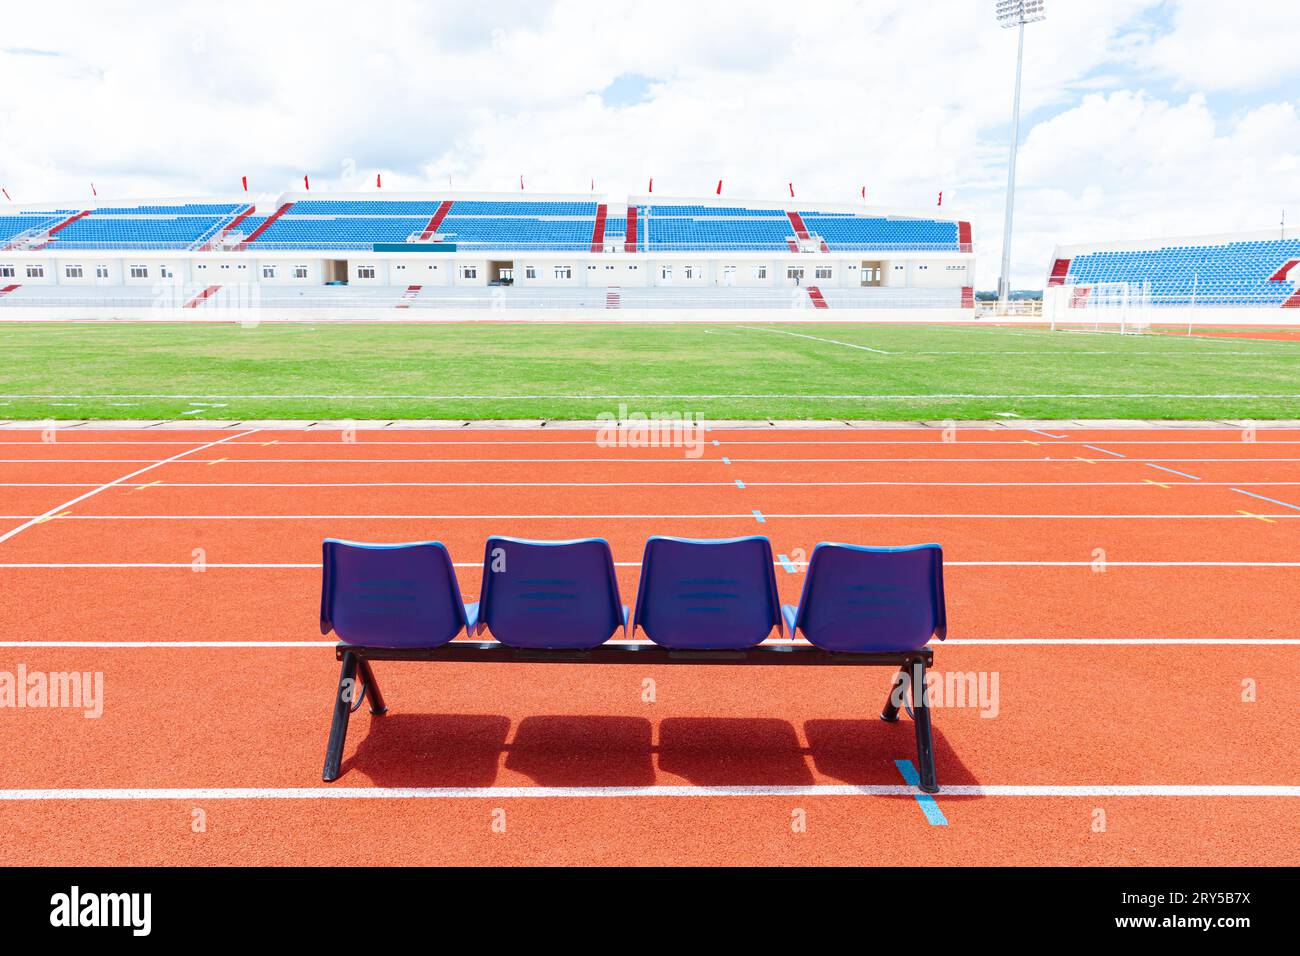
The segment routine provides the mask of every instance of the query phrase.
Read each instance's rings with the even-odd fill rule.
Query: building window
[[[673,271],[672,266],[663,266],[661,269],[661,279],[666,280],[672,280]]]
[[[572,266],[554,266],[554,279],[567,280],[572,278]]]
[[[787,279],[801,280],[804,276],[804,270],[802,267],[790,266],[787,269]]]
[[[363,265],[357,267],[357,279],[374,279],[376,276],[376,270],[374,266]]]
[[[160,276],[163,278],[173,278],[173,273],[172,268],[165,265],[160,266]],[[239,267],[243,269],[243,266]]]
[[[684,268],[684,278],[689,280],[694,277],[694,267],[691,265],[686,265]]]
[[[615,268],[615,266],[611,264],[610,265],[606,265],[606,271],[613,271]]]
[[[11,265],[0,265],[0,278],[11,278],[15,276],[15,267]]]
[[[267,264],[262,266],[261,270],[262,278],[267,279],[272,279],[276,278],[277,272],[277,267],[272,264]]]
[[[96,265],[96,278],[105,279],[109,277],[109,268],[105,265]]]
[[[588,271],[592,271],[596,270],[597,266],[593,264],[589,265],[588,266]]]
[[[28,264],[26,268],[26,274],[28,278],[44,278],[44,265],[32,265]]]
[[[472,280],[477,278],[477,270],[476,266],[461,266],[461,278],[464,279]]]
[[[768,275],[767,265],[758,265],[753,268],[753,278],[761,280],[765,280]]]
[[[304,279],[308,278],[308,267],[304,265],[299,265],[294,267],[294,278],[299,279]]]
[[[525,278],[532,280],[537,278],[537,270],[535,266],[529,265],[525,267]]]
[[[129,269],[129,277],[138,279],[143,278],[148,278],[148,270],[146,266],[142,265],[132,265]]]
[[[65,268],[65,278],[78,279],[83,278],[83,267],[80,265],[67,265]]]
[[[815,272],[815,277],[818,279],[831,279],[833,276],[833,271],[831,266],[817,266]]]

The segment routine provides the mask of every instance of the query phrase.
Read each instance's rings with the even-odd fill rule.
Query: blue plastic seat
[[[781,614],[770,542],[764,536],[703,540],[658,536],[648,538],[643,555],[634,622],[656,644],[675,649],[719,650],[748,648],[763,642],[774,628],[781,628]]]
[[[445,545],[435,542],[389,545],[362,544],[327,538],[323,544],[323,568],[320,624],[323,635],[334,631],[342,642],[359,647],[428,649],[439,647],[453,640],[461,631],[473,631],[477,621],[479,603],[464,604],[452,562]]]
[[[626,632],[629,609],[622,605],[610,546],[603,538],[565,541],[534,541],[494,535],[486,541],[477,632],[489,631],[498,642],[517,648],[558,649],[582,649],[600,646],[622,628]]]
[[[834,652],[905,652],[922,648],[933,636],[944,641],[947,629],[941,547],[935,543],[903,547],[870,547],[822,542],[813,550],[798,607],[788,604],[781,610],[792,638],[798,630],[815,646]]]

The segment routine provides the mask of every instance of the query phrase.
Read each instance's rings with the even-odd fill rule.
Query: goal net
[[[1049,311],[1052,330],[1101,333],[1142,334],[1150,331],[1152,304],[1149,283],[1112,282],[1058,287],[1055,291]]]

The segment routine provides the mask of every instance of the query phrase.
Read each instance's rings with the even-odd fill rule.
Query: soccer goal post
[[[1069,331],[1102,333],[1139,334],[1150,331],[1152,306],[1149,283],[1109,282],[1056,287],[1053,291],[1050,309],[1050,326],[1053,331]]]

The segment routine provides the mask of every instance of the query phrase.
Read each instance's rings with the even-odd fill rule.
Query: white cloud
[[[780,197],[790,180],[807,199],[853,200],[865,183],[875,204],[925,209],[943,188],[946,206],[975,219],[982,288],[996,283],[1015,40],[993,22],[991,1],[824,0],[793,9],[786,0],[499,0],[490,4],[294,2],[180,2],[165,6],[76,2],[7,11],[0,84],[12,93],[0,103],[0,181],[20,200],[84,197],[93,179],[104,197],[230,192],[245,173],[259,190],[292,189],[310,171],[315,189],[371,186],[378,170],[388,188],[418,188],[511,189],[525,173],[530,189],[568,191],[642,192],[653,174],[657,193],[706,194],[722,177],[731,196]],[[1300,75],[1283,50],[1298,50],[1296,16],[1274,16],[1277,4],[1240,0],[1229,16],[1201,0],[1162,5],[1149,0],[1056,1],[1046,22],[1027,29],[1022,162],[1014,266],[1017,285],[1039,281],[1054,242],[1115,235],[1257,226],[1288,199],[1300,214],[1295,103],[1278,94],[1247,97]],[[600,93],[627,74],[652,79],[645,98],[625,105]]]

